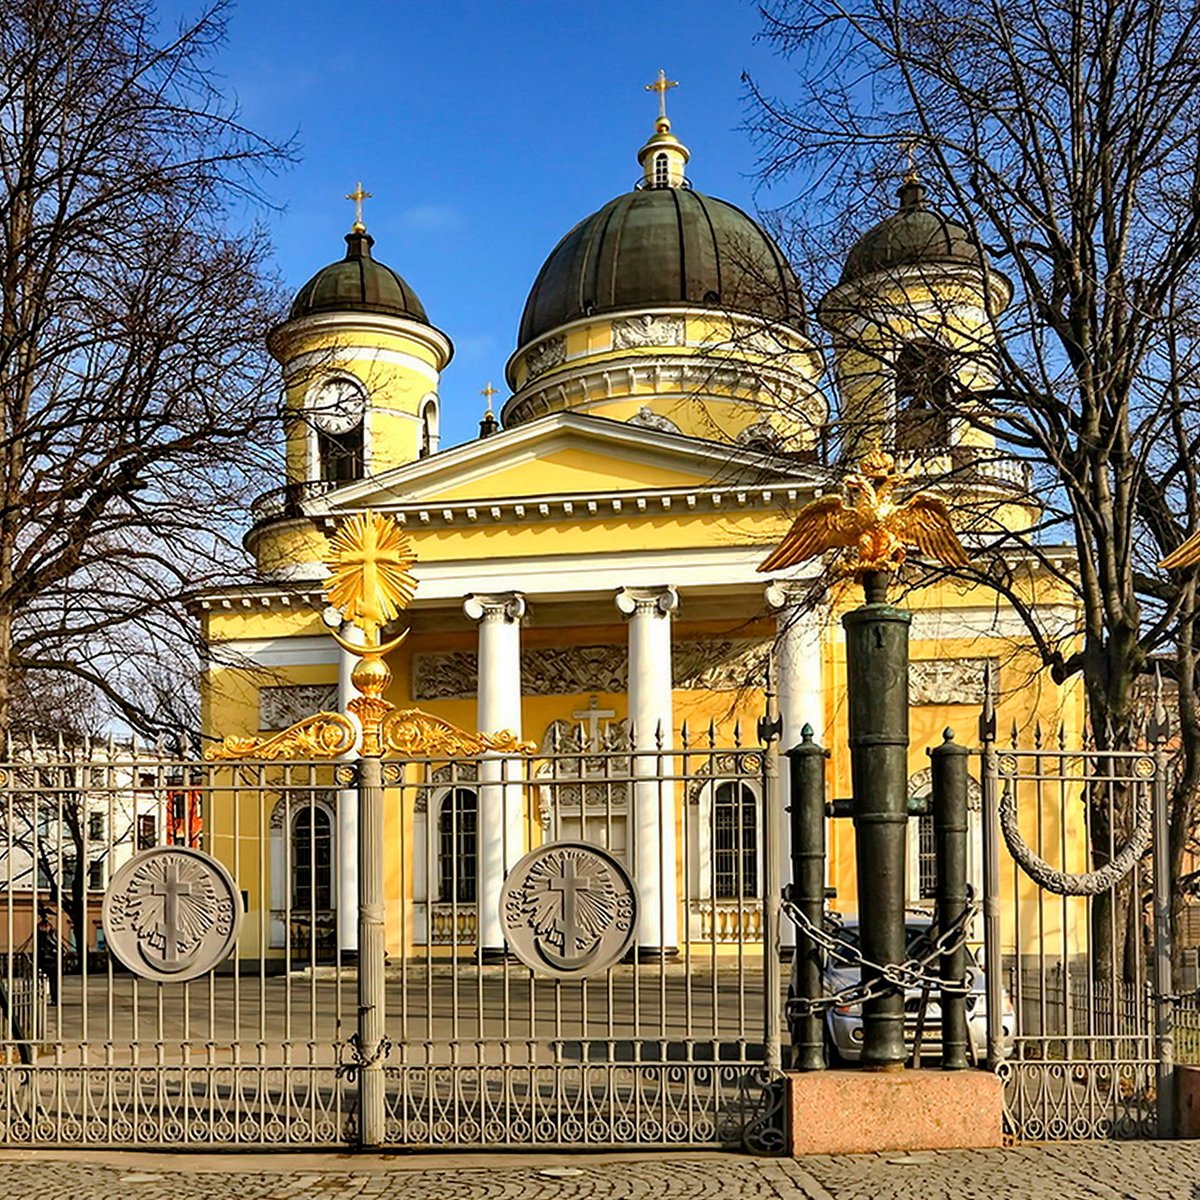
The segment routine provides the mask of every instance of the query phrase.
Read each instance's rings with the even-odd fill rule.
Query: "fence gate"
[[[564,1146],[781,1146],[779,961],[762,950],[777,943],[779,880],[772,754],[757,746],[681,743],[674,751],[634,752],[616,727],[604,739],[574,731],[535,756],[213,763],[112,747],[30,752],[0,767],[0,876],[7,884],[0,906],[0,1144],[7,1146],[333,1146],[363,1142],[363,1098],[375,1087],[384,1122],[370,1140],[405,1147]],[[498,883],[525,850],[555,840],[602,846],[625,866],[671,939],[664,951],[636,939],[627,958],[588,978],[550,978],[497,951]],[[234,877],[244,911],[237,947],[217,969],[182,984],[149,982],[122,968],[104,942],[100,907],[108,881],[135,853],[161,845],[189,846],[215,856]],[[383,897],[361,896],[383,914],[383,953],[361,953],[357,943],[361,852],[382,856]],[[647,821],[679,868],[654,889],[637,850],[648,843]],[[381,1010],[362,1015],[363,988],[380,988]],[[383,835],[359,842],[373,804]],[[186,896],[171,920],[187,920]]]
[[[1167,765],[1161,746],[1145,752],[1099,752],[1038,743],[1031,749],[996,745],[985,713],[982,758],[984,828],[985,960],[988,969],[989,1057],[1004,1080],[1007,1132],[1013,1139],[1048,1140],[1169,1136],[1173,1119],[1168,875],[1165,837]],[[1146,911],[1152,889],[1153,916]]]
[[[450,761],[427,758],[383,765],[390,810],[412,814],[411,822],[393,821],[388,858],[401,869],[388,914],[388,1034],[393,1044],[384,1064],[387,1142],[403,1146],[781,1146],[777,1032],[768,1067],[765,1028],[780,1029],[779,1004],[767,1010],[766,976],[779,996],[778,955],[764,957],[766,868],[765,790],[773,785],[762,749],[684,742],[677,752],[631,753],[621,729],[602,741],[564,731],[542,758]],[[607,849],[637,880],[643,914],[630,954],[606,970],[580,978],[557,978],[532,970],[502,952],[498,896],[500,878],[528,846],[584,842]],[[555,950],[563,948],[561,878],[546,876],[543,907],[527,912]],[[679,868],[660,878],[647,861],[647,846],[658,846]],[[580,896],[578,921],[586,926],[589,904],[599,902],[594,891]],[[656,828],[647,836],[647,813]]]

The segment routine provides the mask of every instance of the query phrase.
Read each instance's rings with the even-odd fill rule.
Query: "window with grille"
[[[918,818],[917,834],[918,838],[918,897],[924,899],[936,897],[937,872],[936,863],[936,846],[933,816],[923,815]]]
[[[103,860],[94,860],[90,862],[88,872],[88,888],[96,891],[103,890],[105,886],[105,877],[104,864]]]
[[[89,814],[88,823],[88,839],[94,842],[104,840],[104,813],[94,813]]]
[[[899,449],[920,450],[946,446],[949,442],[950,427],[952,374],[949,356],[943,347],[929,342],[914,342],[903,345],[897,357],[895,375],[896,409],[897,417],[896,444]]]
[[[758,896],[757,797],[748,784],[730,781],[718,784],[713,795],[712,818],[713,896],[717,899],[734,899]]]
[[[153,848],[156,844],[157,840],[156,817],[152,814],[140,814],[137,819],[137,847],[138,851]]]
[[[357,480],[363,478],[364,452],[364,427],[361,422],[352,429],[343,433],[331,433],[318,429],[317,436],[320,476],[323,481],[342,482]]]
[[[664,187],[669,186],[670,180],[669,159],[665,153],[660,153],[655,157],[654,174],[654,182],[656,187]]]
[[[474,791],[464,788],[454,788],[442,801],[438,818],[439,848],[439,882],[438,897],[441,902],[473,903],[476,899],[477,855],[477,797]]]
[[[332,823],[329,812],[323,807],[308,805],[298,810],[293,821],[293,908],[299,913],[306,911],[330,911],[333,905]]]

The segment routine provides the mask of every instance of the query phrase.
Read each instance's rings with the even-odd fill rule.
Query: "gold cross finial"
[[[902,180],[907,183],[919,182],[920,176],[917,164],[916,153],[919,144],[918,140],[910,135],[901,143],[908,163]]]
[[[660,68],[656,81],[644,87],[646,91],[658,92],[659,104],[659,119],[664,121],[667,117],[666,106],[666,95],[668,90],[679,86],[678,81],[672,81],[668,79],[664,70]]]
[[[351,232],[360,233],[366,232],[366,228],[363,222],[363,212],[362,201],[368,198],[372,198],[372,193],[363,190],[361,181],[359,181],[354,192],[347,194],[345,198],[354,202],[356,207],[356,217]]]
[[[489,380],[483,390],[479,393],[485,397],[487,406],[487,413],[492,414],[492,402],[491,397],[497,393],[498,389],[495,389]]]

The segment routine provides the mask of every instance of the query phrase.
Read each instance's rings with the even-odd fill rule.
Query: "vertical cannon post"
[[[886,604],[887,573],[871,572],[864,576],[867,604],[842,616],[846,636],[849,742],[851,756],[861,949],[864,957],[878,967],[863,969],[863,983],[879,977],[879,968],[906,961],[904,898],[906,865],[908,734],[908,650],[910,614]],[[902,1070],[907,1056],[904,1035],[904,995],[896,986],[863,1004],[863,1066],[878,1070]]]
[[[805,724],[801,733],[802,741],[787,751],[790,785],[791,875],[790,899],[808,921],[819,929],[823,922],[825,891],[825,765],[827,752],[815,742],[812,726]],[[823,1019],[819,1012],[809,1011],[792,1024],[792,1067],[802,1072],[825,1068]],[[795,953],[797,965],[795,977],[799,986],[797,1000],[816,1002],[822,994],[822,952],[803,930],[797,929]]]
[[[962,917],[968,902],[967,882],[968,870],[968,748],[955,743],[953,730],[946,728],[942,745],[931,750],[932,803],[937,875],[936,922],[939,933],[943,933]],[[947,1070],[965,1069],[968,1065],[968,1027],[965,994],[943,987],[940,999],[942,1027],[942,1067]],[[960,983],[966,975],[967,949],[964,942],[940,958],[940,977],[943,982]]]

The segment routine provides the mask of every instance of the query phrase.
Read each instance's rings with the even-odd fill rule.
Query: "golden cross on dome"
[[[488,414],[492,412],[492,396],[497,394],[498,389],[495,389],[489,380],[483,390],[479,393],[484,396],[486,400]]]
[[[903,142],[901,147],[907,158],[907,166],[903,178],[905,182],[918,182],[920,178],[916,154],[919,144],[918,139],[908,135]]]
[[[364,233],[366,228],[363,222],[363,199],[372,198],[372,193],[363,190],[361,181],[359,181],[354,192],[346,194],[345,198],[354,202],[356,207],[356,216],[352,231],[358,233]]]
[[[660,68],[656,81],[644,87],[646,91],[658,92],[659,104],[659,119],[664,121],[667,117],[666,106],[666,95],[668,90],[679,86],[678,81],[668,80],[664,69]]]

